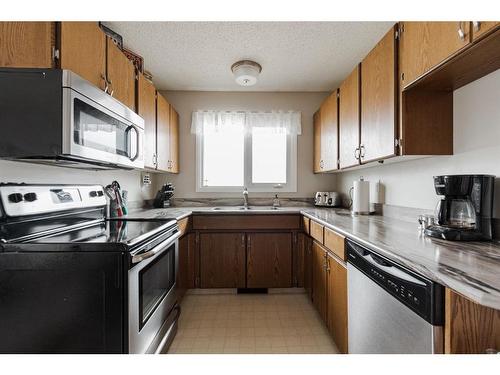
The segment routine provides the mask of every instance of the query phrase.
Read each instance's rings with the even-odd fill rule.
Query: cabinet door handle
[[[477,21],[474,21],[472,22],[474,31],[478,31],[480,30],[481,22]]]
[[[109,87],[109,83],[105,75],[103,74],[101,74],[101,78],[104,82],[104,92],[107,93],[108,93]]]
[[[360,158],[360,149],[358,146],[354,151],[354,155],[356,160],[359,160]]]
[[[365,157],[365,149],[364,145],[361,145],[360,148],[360,157],[363,158]]]
[[[323,160],[320,160],[320,169],[323,169],[324,168],[324,164]]]
[[[462,22],[460,22],[462,21],[458,22],[458,35],[460,40],[465,40],[465,32],[463,28],[462,27]]]
[[[242,247],[245,247],[245,237],[244,233],[241,237],[241,243]]]

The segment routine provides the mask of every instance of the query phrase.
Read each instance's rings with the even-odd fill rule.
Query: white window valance
[[[231,130],[227,127],[235,127],[248,130],[254,127],[262,127],[274,129],[278,132],[284,132],[288,134],[301,135],[301,112],[295,111],[277,111],[265,112],[243,111],[195,111],[192,115],[191,134],[201,134],[209,132],[217,132],[225,130]]]

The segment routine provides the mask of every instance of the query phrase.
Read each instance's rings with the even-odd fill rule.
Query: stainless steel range
[[[176,283],[178,264],[178,238],[180,234],[176,220],[163,218],[146,220],[105,219],[106,200],[101,186],[62,186],[11,184],[0,184],[0,320],[3,324],[0,353],[161,353],[167,350],[176,332],[180,309],[177,304]]]

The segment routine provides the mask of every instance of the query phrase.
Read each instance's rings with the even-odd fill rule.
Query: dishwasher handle
[[[426,286],[427,284],[419,279],[406,272],[398,267],[393,263],[379,256],[374,254],[368,250],[360,247],[353,243],[349,242],[349,247],[358,255],[365,261],[370,264],[377,269],[381,270],[390,275],[399,279],[419,285]]]

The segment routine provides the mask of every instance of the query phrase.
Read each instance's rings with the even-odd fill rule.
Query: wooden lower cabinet
[[[246,246],[245,235],[241,233],[199,233],[199,240],[200,266],[200,288],[245,288],[245,272]]]
[[[178,271],[177,279],[178,287],[183,295],[185,290],[195,288],[196,280],[196,269],[195,265],[196,259],[195,233],[188,233],[179,239]]]
[[[308,236],[304,236],[304,256],[303,260],[304,264],[304,272],[303,270],[304,277],[303,286],[307,293],[310,300],[312,300],[312,243],[312,239]]]
[[[248,233],[247,238],[247,288],[287,288],[293,286],[292,279],[292,233]]]
[[[445,353],[450,354],[479,354],[484,353],[489,349],[500,352],[500,311],[477,304],[460,295],[449,289],[446,289],[445,302]]]
[[[327,266],[327,316],[326,323],[335,343],[340,353],[348,353],[348,338],[347,334],[348,330],[347,291],[347,270],[345,265],[328,251]]]
[[[327,313],[327,287],[326,260],[327,252],[325,248],[315,241],[313,241],[312,246],[312,297],[313,305],[315,306],[323,320],[326,321]]]

